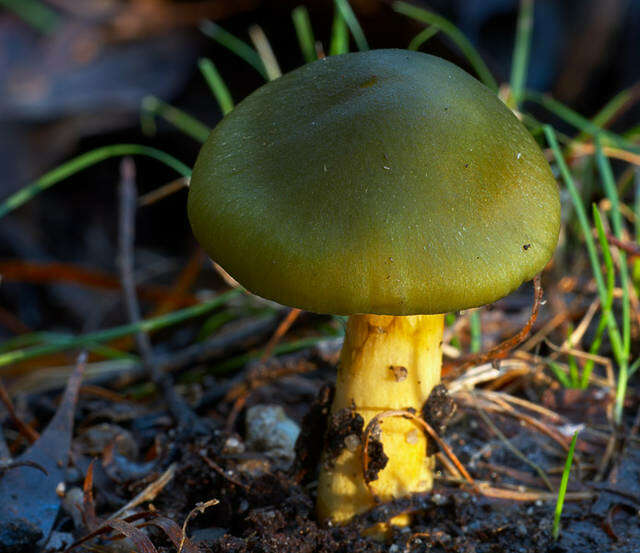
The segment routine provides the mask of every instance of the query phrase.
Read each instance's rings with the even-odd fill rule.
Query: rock
[[[89,455],[97,456],[101,455],[106,447],[113,443],[115,446],[115,452],[120,454],[132,460],[138,458],[138,446],[132,434],[127,430],[117,425],[106,423],[102,423],[90,427],[81,433],[77,440],[81,447],[84,454]]]
[[[275,405],[257,405],[248,409],[246,416],[246,444],[249,449],[264,452],[267,457],[284,464],[289,465],[293,462],[295,455],[294,447],[301,428],[294,421],[287,417],[281,406]]]

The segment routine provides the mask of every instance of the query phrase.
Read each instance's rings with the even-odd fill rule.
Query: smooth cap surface
[[[542,269],[555,249],[560,225],[560,205],[557,184],[536,142],[508,108],[482,84],[450,62],[425,54],[400,50],[381,50],[331,57],[306,65],[264,86],[245,99],[212,131],[194,166],[188,202],[189,216],[195,235],[209,255],[250,291],[280,303],[317,312],[342,314],[369,313],[401,315],[440,313],[487,304],[509,293]]]

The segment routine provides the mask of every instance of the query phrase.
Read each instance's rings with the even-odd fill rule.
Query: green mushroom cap
[[[193,171],[188,202],[189,216],[195,235],[209,255],[250,291],[280,303],[322,313],[348,314],[361,313],[400,315],[440,313],[482,305],[503,297],[540,271],[553,254],[560,230],[559,188],[536,142],[509,109],[487,88],[450,62],[425,54],[400,50],[379,50],[331,57],[304,66],[262,87],[245,99],[214,129],[201,151]]]

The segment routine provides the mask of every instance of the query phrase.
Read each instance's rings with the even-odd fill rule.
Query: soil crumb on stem
[[[441,384],[437,384],[432,390],[421,410],[422,417],[441,437],[445,432],[447,426],[457,409],[457,405],[454,401],[448,394],[446,387]],[[432,455],[436,453],[439,448],[434,440],[427,440],[427,455]]]
[[[367,469],[364,475],[365,482],[369,483],[378,479],[379,472],[385,468],[389,460],[389,458],[384,451],[383,445],[381,441],[382,428],[379,422],[376,422],[372,427],[368,441],[367,448],[367,459],[368,457]]]
[[[335,460],[346,447],[353,441],[349,436],[361,437],[364,426],[364,420],[361,415],[355,411],[355,405],[339,410],[329,416],[325,438],[325,455],[323,462],[329,469],[333,464]]]

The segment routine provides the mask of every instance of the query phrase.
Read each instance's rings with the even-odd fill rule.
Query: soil
[[[332,366],[308,352],[297,360],[308,368],[312,358],[314,371],[301,376],[288,376],[254,390],[249,396],[246,406],[267,402],[279,404],[301,425],[294,462],[289,468],[265,451],[250,451],[244,442],[242,416],[233,431],[224,431],[230,405],[222,398],[203,415],[213,428],[209,436],[189,437],[175,433],[169,416],[152,401],[144,405],[134,402],[117,403],[81,394],[77,409],[73,462],[66,488],[81,487],[92,454],[103,460],[94,467],[94,496],[98,517],[113,512],[154,480],[174,462],[177,467],[174,478],[152,499],[153,510],[181,525],[195,505],[215,498],[218,502],[190,520],[187,534],[202,551],[304,553],[339,552],[511,552],[515,553],[570,552],[637,552],[640,539],[638,512],[640,505],[640,449],[634,436],[621,445],[603,479],[596,483],[589,466],[602,456],[605,443],[594,440],[587,430],[579,448],[579,466],[573,468],[569,492],[591,492],[591,497],[565,503],[559,540],[551,537],[555,499],[510,500],[490,498],[448,478],[440,464],[433,491],[379,506],[360,516],[346,527],[336,528],[319,525],[314,516],[315,482],[323,442],[333,453],[340,451],[349,435],[362,435],[362,420],[348,408],[330,416]],[[487,426],[482,424],[475,408],[438,388],[424,407],[435,427],[443,429],[442,421],[450,420],[444,437],[476,479],[507,490],[544,489],[534,470],[512,454]],[[558,473],[551,474],[550,467],[562,464],[563,457],[546,436],[510,417],[491,414],[493,422],[526,457],[546,468],[556,487]],[[364,536],[367,528],[401,513],[412,513],[411,526],[394,529],[385,543]],[[566,408],[571,417],[593,415],[595,403],[584,400],[592,391],[578,398],[560,391],[553,395],[554,406],[561,414],[566,394],[573,402]],[[56,532],[71,533],[76,540],[89,532],[82,524],[75,524],[69,511],[62,510],[55,525]],[[174,551],[159,531],[149,534],[158,551]],[[31,408],[43,414],[53,408],[45,396],[32,400]],[[28,551],[29,536],[15,534],[13,551]],[[108,551],[120,543],[108,534],[99,539]]]

